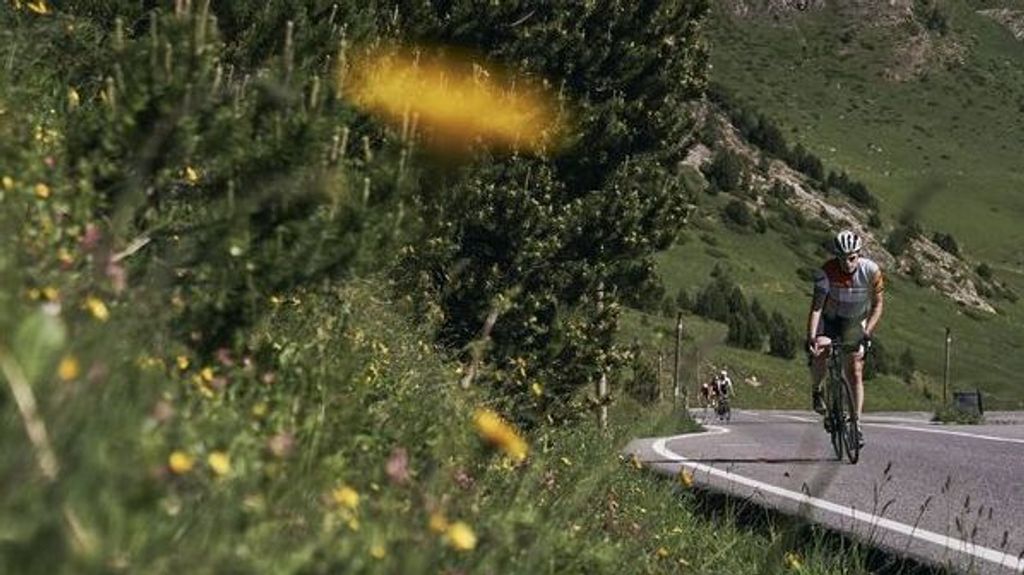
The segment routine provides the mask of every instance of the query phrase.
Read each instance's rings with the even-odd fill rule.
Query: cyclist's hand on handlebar
[[[870,334],[864,334],[862,338],[861,343],[865,351],[870,350],[872,346],[872,338]]]
[[[806,342],[806,348],[808,353],[813,356],[816,356],[820,354],[821,349],[817,342],[816,338],[808,338]]]

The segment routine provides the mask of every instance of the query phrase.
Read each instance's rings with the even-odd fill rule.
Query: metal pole
[[[950,360],[952,337],[950,328],[946,326],[945,345],[945,356],[943,382],[943,402],[944,404],[948,403],[948,394],[949,378]]]
[[[673,371],[673,406],[675,407],[681,392],[680,387],[679,369],[680,367],[680,354],[682,330],[682,312],[678,312],[675,335],[675,347]]]

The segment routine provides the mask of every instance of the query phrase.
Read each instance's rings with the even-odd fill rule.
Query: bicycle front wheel
[[[843,408],[842,427],[842,440],[847,458],[851,464],[856,464],[859,459],[859,453],[860,449],[857,435],[858,419],[851,386],[848,380],[844,377],[841,381],[840,389],[842,398],[841,403]]]

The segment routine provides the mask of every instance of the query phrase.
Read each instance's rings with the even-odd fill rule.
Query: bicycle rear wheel
[[[859,453],[860,449],[857,434],[858,420],[851,387],[846,378],[842,378],[840,387],[842,398],[841,403],[843,407],[842,429],[843,441],[847,458],[851,464],[856,464],[859,459]]]

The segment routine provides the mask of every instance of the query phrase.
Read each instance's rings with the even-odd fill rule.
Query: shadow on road
[[[750,499],[734,497],[711,489],[695,487],[690,492],[694,498],[697,513],[712,522],[724,521],[750,533],[762,536],[772,542],[766,548],[759,573],[779,573],[784,562],[784,556],[787,551],[794,550],[804,553],[815,551],[826,557],[835,556],[837,563],[830,566],[835,572],[871,573],[875,575],[948,575],[950,571],[909,558],[891,549],[875,545],[871,540],[865,541],[808,521],[804,517],[791,515],[767,508]]]

